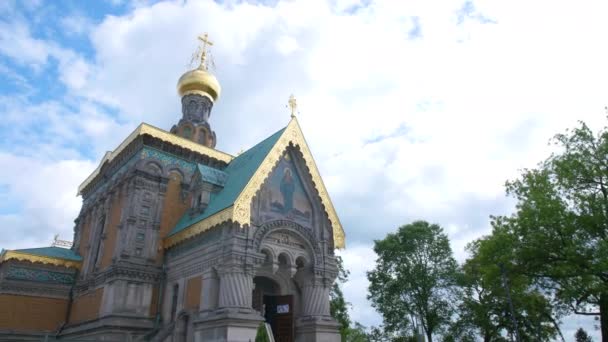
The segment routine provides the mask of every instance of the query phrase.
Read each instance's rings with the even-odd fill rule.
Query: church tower
[[[220,85],[215,76],[208,72],[208,64],[207,47],[213,44],[208,38],[208,34],[205,34],[198,37],[203,43],[198,54],[200,57],[200,63],[198,67],[183,74],[179,80],[177,86],[178,92],[181,98],[182,116],[177,125],[172,126],[171,133],[178,135],[208,147],[215,148],[217,140],[215,132],[211,128],[209,120],[214,103],[219,97],[221,90]]]

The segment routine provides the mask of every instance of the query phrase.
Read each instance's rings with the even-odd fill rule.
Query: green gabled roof
[[[198,216],[192,217],[187,213],[183,216],[168,236],[174,235],[196,223],[233,205],[237,198],[243,190],[249,181],[280,137],[286,128],[283,128],[237,157],[231,161],[223,171],[227,174],[226,182],[222,190],[217,193],[211,193],[210,200],[208,206],[204,212]]]
[[[69,249],[57,247],[40,247],[42,248],[18,249],[13,251],[15,252],[33,255],[37,256],[41,256],[55,258],[77,261],[82,261],[82,257],[78,255],[73,251]]]

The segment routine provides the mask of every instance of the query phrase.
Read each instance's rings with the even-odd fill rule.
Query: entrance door
[[[293,342],[293,295],[286,295],[284,296],[264,296],[265,312],[265,318],[272,328],[273,334],[276,342]]]

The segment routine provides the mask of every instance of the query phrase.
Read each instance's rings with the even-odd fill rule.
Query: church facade
[[[84,202],[76,221],[72,248],[48,247],[3,251],[0,255],[0,340],[40,340],[44,337],[62,340],[150,341],[253,341],[261,322],[268,322],[276,341],[340,341],[339,326],[329,313],[329,291],[338,273],[334,249],[344,247],[344,232],[296,118],[293,114],[289,124],[236,157],[215,149],[216,135],[209,123],[212,108],[220,94],[220,85],[206,67],[206,52],[203,47],[199,67],[185,73],[178,82],[178,91],[181,97],[182,117],[168,132],[142,122],[114,151],[106,153],[98,167],[78,188]]]

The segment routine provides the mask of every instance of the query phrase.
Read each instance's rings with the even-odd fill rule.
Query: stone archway
[[[259,229],[254,236],[254,242],[256,250],[261,257],[253,277],[254,288],[252,302],[252,307],[262,315],[266,322],[270,324],[276,341],[297,341],[296,320],[302,316],[302,286],[313,276],[311,260],[318,260],[320,256],[314,252],[319,251],[318,245],[309,230],[292,223],[280,222],[275,222]]]

